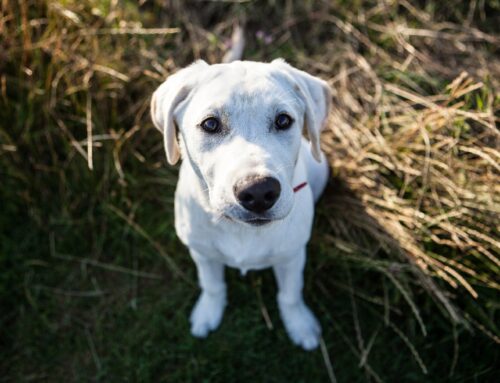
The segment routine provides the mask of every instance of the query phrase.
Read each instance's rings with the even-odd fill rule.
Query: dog
[[[205,337],[219,326],[226,304],[225,266],[241,269],[242,275],[251,270],[273,267],[278,287],[277,300],[281,317],[291,341],[307,350],[312,350],[319,345],[321,329],[318,321],[303,300],[303,274],[306,258],[306,246],[311,234],[315,203],[325,188],[329,173],[328,163],[320,148],[320,134],[327,120],[331,101],[331,90],[326,82],[293,67],[280,58],[269,63],[242,61],[210,65],[200,60],[170,76],[152,95],[151,114],[155,126],[162,132],[168,163],[174,165],[182,158],[175,198],[175,226],[178,237],[188,248],[196,266],[201,292],[190,316],[191,334],[197,337]],[[308,139],[302,137],[304,129]]]

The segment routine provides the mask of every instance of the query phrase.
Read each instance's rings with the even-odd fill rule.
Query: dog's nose
[[[234,194],[241,205],[248,210],[257,213],[262,213],[272,207],[280,196],[281,188],[279,181],[272,177],[256,177],[254,176],[245,178],[237,182],[234,187]]]

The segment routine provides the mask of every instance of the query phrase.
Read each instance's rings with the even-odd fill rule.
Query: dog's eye
[[[210,118],[205,119],[200,125],[202,129],[209,133],[215,133],[219,131],[220,129],[220,122],[217,118],[213,117],[208,117]]]
[[[293,119],[288,115],[284,113],[280,113],[276,118],[275,121],[275,125],[278,130],[284,130],[289,129],[293,122]]]

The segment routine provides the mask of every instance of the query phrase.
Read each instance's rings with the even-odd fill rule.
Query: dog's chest
[[[274,264],[278,263],[288,256],[290,252],[284,245],[284,239],[279,230],[272,228],[268,228],[252,232],[239,232],[236,230],[231,230],[224,233],[220,233],[211,241],[215,250],[222,262],[229,266],[240,269],[244,273],[250,269],[259,269],[269,267]]]
[[[266,268],[284,261],[288,258],[295,256],[298,250],[307,243],[309,238],[312,218],[312,211],[309,210],[307,216],[292,213],[287,219],[258,229],[248,229],[230,222],[221,222],[214,224],[211,218],[195,203],[182,203],[186,201],[176,200],[176,232],[184,244],[204,257],[213,259],[232,267],[239,269],[244,273],[248,270]]]

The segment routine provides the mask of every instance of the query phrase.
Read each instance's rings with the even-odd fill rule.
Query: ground
[[[0,364],[1,381],[328,382],[499,382],[498,277],[498,122],[500,65],[498,57],[498,1],[266,1],[170,2],[156,1],[3,1],[0,17]],[[281,56],[294,65],[328,81],[333,91],[333,109],[322,142],[332,167],[332,178],[318,206],[305,277],[305,298],[323,324],[322,348],[308,353],[291,344],[280,321],[275,300],[276,286],[271,271],[249,272],[244,278],[235,269],[227,272],[229,305],[220,328],[203,341],[189,334],[189,314],[198,294],[194,265],[174,232],[173,199],[178,168],[167,166],[161,138],[149,119],[149,96],[169,74],[199,58],[218,63],[229,48],[231,32],[236,24],[244,25],[246,37],[245,59],[265,61]]]

